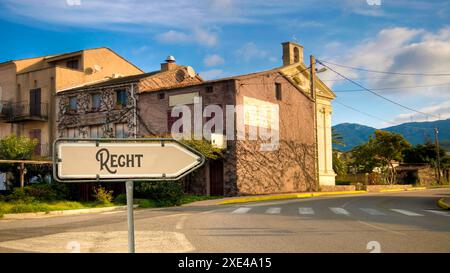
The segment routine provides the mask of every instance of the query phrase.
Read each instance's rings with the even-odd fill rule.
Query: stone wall
[[[80,138],[90,138],[90,126],[97,125],[101,125],[103,133],[102,137],[109,138],[115,138],[114,125],[117,123],[126,123],[128,137],[133,137],[136,126],[134,123],[134,102],[132,98],[132,87],[131,84],[125,87],[115,88],[109,88],[94,90],[65,93],[59,93],[58,100],[58,114],[57,125],[59,137],[66,137],[66,130],[72,128],[78,130],[78,134]],[[116,106],[116,90],[124,88],[127,92],[127,104],[122,107]],[[101,103],[99,109],[92,109],[91,102],[91,95],[95,93],[101,93]],[[77,96],[77,111],[73,112],[69,110],[69,98],[73,96]]]
[[[259,150],[261,141],[236,141],[236,153],[237,185],[239,194],[257,194],[280,193],[290,192],[317,191],[316,179],[314,169],[314,146],[299,142],[281,140],[277,150],[269,152],[262,152]]]

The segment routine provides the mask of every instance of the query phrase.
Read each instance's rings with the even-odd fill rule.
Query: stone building
[[[212,119],[221,119],[224,126],[223,130],[214,129],[208,137],[216,145],[223,147],[223,159],[211,161],[184,180],[187,191],[200,194],[226,195],[258,194],[284,192],[311,191],[318,190],[321,185],[334,185],[334,176],[331,163],[331,101],[336,95],[317,78],[314,92],[310,92],[309,69],[303,62],[303,47],[296,43],[283,43],[283,66],[266,71],[209,81],[203,81],[188,67],[176,65],[171,57],[161,66],[162,70],[134,77],[126,77],[105,82],[62,91],[58,93],[59,108],[58,121],[59,135],[67,137],[98,137],[165,136],[170,135],[174,125],[187,116],[173,114],[174,108],[181,105],[190,110],[191,129],[197,126],[194,119],[197,108],[201,112],[209,106],[214,106],[226,112],[231,106],[234,110],[240,105],[244,109],[241,116],[236,111],[231,115],[216,116],[217,113],[201,116],[200,128],[204,126]],[[261,132],[261,130],[277,132],[276,142],[266,138],[248,139],[251,132]],[[277,109],[277,118],[272,114],[264,109]],[[239,130],[241,124],[244,130],[244,138]],[[226,124],[234,125],[227,128]],[[254,115],[254,108],[258,114]]]
[[[161,65],[161,70],[148,73],[113,79],[95,83],[87,83],[78,87],[59,91],[57,95],[57,103],[58,107],[57,118],[58,137],[79,138],[115,138],[140,137],[151,134],[150,128],[143,126],[139,129],[137,124],[146,124],[139,113],[147,106],[138,103],[142,90],[148,90],[179,86],[198,83],[202,81],[192,68],[187,66],[179,66],[170,60]]]
[[[55,99],[56,91],[77,86],[89,82],[95,82],[123,76],[142,74],[141,70],[108,48],[97,48],[56,55],[17,60],[0,63],[0,138],[12,134],[25,136],[38,139],[39,143],[35,151],[35,156],[42,157],[47,157],[51,155],[51,146],[56,137],[56,104]]]

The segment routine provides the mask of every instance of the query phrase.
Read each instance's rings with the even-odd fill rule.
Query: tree
[[[338,150],[333,148],[332,155],[332,163],[334,172],[339,175],[345,175],[347,172],[347,166],[346,161],[342,159]],[[332,129],[332,144],[334,145],[338,145],[345,146],[342,135],[339,133],[334,130],[336,129]]]
[[[389,184],[395,183],[396,171],[393,165],[393,161],[397,161],[399,162],[403,160],[403,151],[411,147],[411,146],[407,140],[405,140],[403,136],[399,134],[387,132],[387,131],[376,130],[375,133],[374,143],[375,147],[375,153],[376,157],[380,162],[383,167],[388,167],[387,171],[389,172],[388,180]]]
[[[30,159],[33,154],[35,148],[38,143],[38,139],[31,139],[25,136],[19,136],[11,135],[0,140],[0,158],[10,160],[23,160]]]
[[[433,164],[435,163],[437,159],[437,155],[435,143],[427,142],[424,144],[418,144],[409,148],[404,150],[403,154],[404,160],[404,162],[409,163],[424,163]],[[440,156],[441,158],[445,158],[446,154],[445,150],[441,149],[440,152]]]
[[[389,184],[395,183],[396,173],[393,163],[395,161],[399,162],[403,160],[403,152],[411,146],[401,135],[380,130],[376,130],[373,136],[370,137],[368,142],[358,146],[351,151],[354,163],[358,170],[365,172],[372,172],[374,168],[378,167],[387,172],[387,180]]]
[[[346,146],[346,145],[341,134],[337,132],[336,131],[333,127],[332,130],[332,144],[335,145]]]
[[[368,173],[372,172],[374,168],[381,167],[381,164],[379,160],[377,160],[375,147],[374,142],[371,136],[368,142],[362,144],[352,149],[350,153],[352,160],[352,164],[358,172]]]

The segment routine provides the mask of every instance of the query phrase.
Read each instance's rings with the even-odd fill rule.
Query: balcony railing
[[[48,121],[48,103],[33,104],[27,103],[17,103],[3,104],[2,110],[2,114],[11,122],[28,121]]]

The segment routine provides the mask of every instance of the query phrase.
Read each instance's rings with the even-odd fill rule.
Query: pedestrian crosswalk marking
[[[239,208],[233,211],[232,213],[235,214],[244,214],[251,210],[251,208],[244,207],[240,207],[242,208]]]
[[[381,216],[386,215],[386,214],[378,210],[371,208],[361,208],[359,209],[371,215],[377,216]]]
[[[312,215],[314,214],[314,210],[312,208],[306,207],[300,207],[299,210],[299,214],[304,215]]]
[[[429,209],[431,210],[424,210],[424,211],[439,215],[445,216],[449,216],[450,218],[450,213],[445,211],[433,210]]]
[[[403,214],[409,216],[422,216],[424,215],[420,214],[406,210],[400,209],[392,209],[390,210],[401,214]]]
[[[279,214],[281,212],[281,208],[277,207],[270,207],[272,208],[268,208],[266,211],[266,213],[271,214]]]
[[[342,208],[338,207],[331,207],[330,210],[336,214],[341,215],[349,215],[349,212],[346,210]]]

